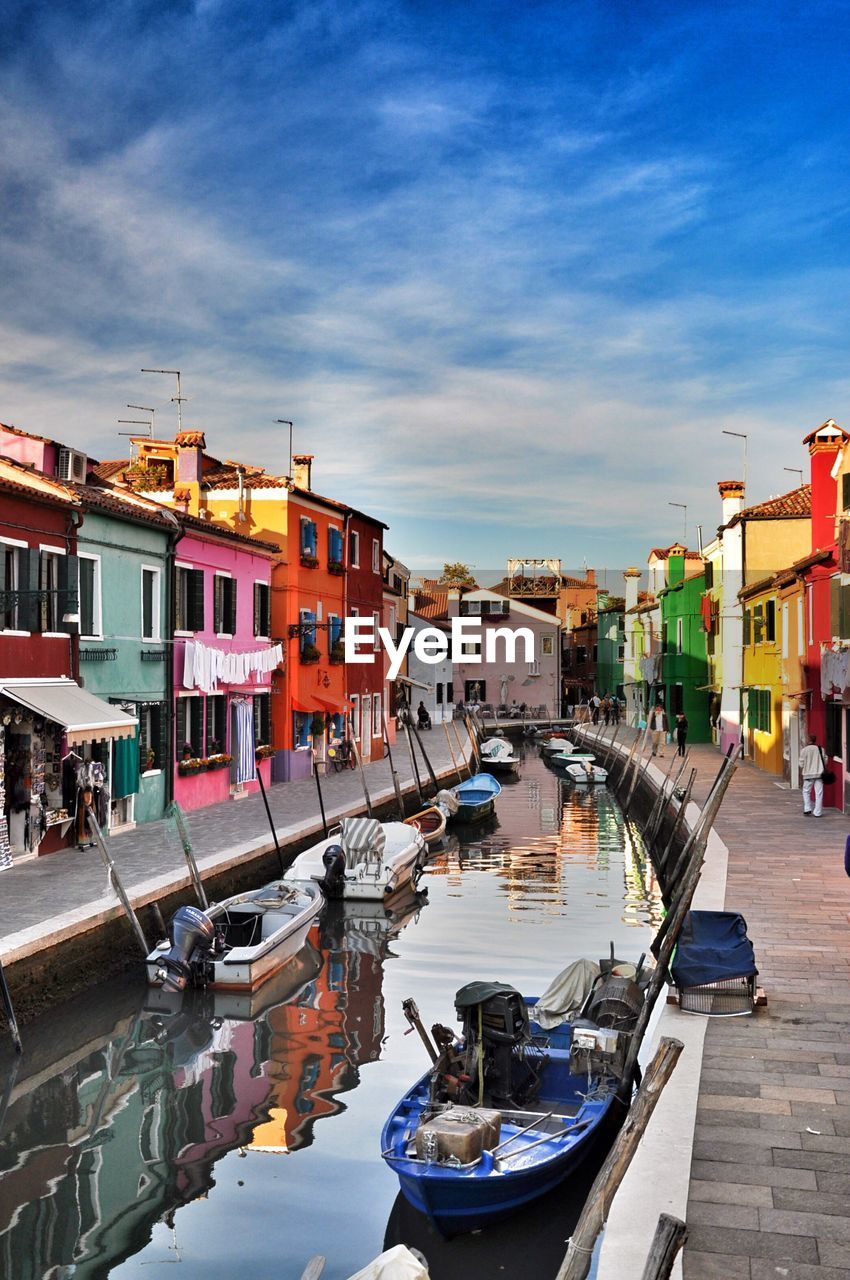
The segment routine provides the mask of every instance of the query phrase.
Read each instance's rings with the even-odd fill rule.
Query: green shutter
[[[222,620],[223,615],[222,602],[225,581],[220,575],[214,575],[214,588],[213,599],[214,611],[213,628],[215,633],[219,634],[223,631]]]
[[[204,628],[204,581],[205,575],[203,569],[193,569],[188,572],[189,598],[189,609],[188,630],[201,632]]]
[[[745,646],[751,644],[752,626],[751,611],[746,608],[743,611],[743,642]]]
[[[261,584],[254,582],[253,591],[253,633],[255,637],[267,633],[261,630],[262,605],[261,600]]]
[[[841,624],[840,619],[841,589],[839,576],[836,575],[830,578],[830,637],[836,636],[841,634],[840,628]]]
[[[72,555],[58,556],[58,598],[57,613],[58,629],[71,634],[76,634],[79,630],[79,622],[63,622],[64,615],[79,614],[79,589],[78,585],[79,573],[79,559]]]
[[[40,555],[38,548],[19,548],[18,553],[20,601],[18,613],[18,628],[25,631],[35,632],[39,630],[40,616],[38,593],[39,589]]]
[[[187,739],[186,707],[187,699],[182,697],[177,697],[176,704],[175,723],[176,727],[175,738],[175,757],[178,761],[182,758],[183,746]]]
[[[237,630],[237,583],[235,579],[229,579],[225,598],[227,602],[227,629],[229,634],[235,637]]]

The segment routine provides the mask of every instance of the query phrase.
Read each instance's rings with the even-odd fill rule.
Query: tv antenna
[[[292,480],[292,453],[293,431],[293,421],[279,419],[274,421],[280,425],[287,425],[289,428],[289,463],[288,478]]]
[[[177,404],[178,432],[182,431],[182,404],[187,398],[183,397],[181,391],[181,374],[179,370],[171,369],[162,369],[142,368],[141,373],[154,373],[175,376],[177,381],[177,395],[171,398],[171,402]]]
[[[148,413],[152,416],[147,420],[118,419],[119,424],[138,425],[145,425],[148,429],[148,436],[153,438],[154,417],[156,410],[151,407],[127,404],[127,409],[134,409]],[[129,436],[131,437],[138,433],[127,433],[119,432],[119,436]]]

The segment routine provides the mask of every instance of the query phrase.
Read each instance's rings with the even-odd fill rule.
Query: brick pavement
[[[45,939],[60,941],[117,916],[121,910],[111,889],[98,850],[71,850],[23,862],[0,874],[0,955],[6,964],[32,955],[45,947]],[[189,813],[186,817],[193,849],[205,876],[266,853],[274,847],[261,795],[255,794]],[[162,819],[108,839],[109,847],[134,907],[164,896],[188,883],[187,867],[172,822]],[[268,797],[279,840],[283,846],[322,829],[314,778],[271,786]],[[328,819],[363,810],[364,802],[359,772],[348,770],[321,778]],[[389,762],[385,759],[364,766],[371,800],[382,803],[394,798]],[[421,736],[437,776],[451,772],[452,762],[445,735],[439,728]],[[400,741],[393,750],[393,759],[403,791],[413,790],[413,774],[406,748]]]

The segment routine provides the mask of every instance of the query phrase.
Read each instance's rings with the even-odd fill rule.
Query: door
[[[365,760],[370,757],[372,736],[371,727],[371,695],[363,694],[361,700],[361,721],[360,746],[361,758]]]

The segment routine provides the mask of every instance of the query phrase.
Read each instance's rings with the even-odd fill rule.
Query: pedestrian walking
[[[689,725],[687,718],[683,712],[679,712],[676,717],[676,726],[677,754],[683,758],[686,753],[686,742]]]
[[[607,728],[610,722],[611,710],[611,701],[607,692],[602,702],[602,708],[604,719],[604,724]]]
[[[611,713],[612,711],[612,720],[613,724],[618,725],[620,721],[620,704],[619,699],[616,695],[612,700]]]
[[[592,723],[596,726],[599,722],[599,718],[601,705],[601,701],[598,695],[594,694],[591,700],[591,713]]]
[[[825,757],[814,735],[811,735],[808,743],[800,752],[799,763],[802,779],[803,816],[822,816],[823,776],[827,769]]]
[[[659,755],[663,757],[667,731],[668,731],[668,719],[662,703],[658,700],[649,716],[648,727],[651,735],[652,747],[652,756]]]

